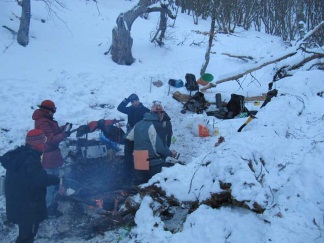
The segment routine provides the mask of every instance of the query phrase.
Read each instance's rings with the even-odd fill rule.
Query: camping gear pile
[[[185,76],[186,81],[185,85],[186,89],[190,92],[189,95],[182,94],[178,91],[173,94],[173,98],[183,103],[183,108],[180,113],[184,114],[188,111],[198,114],[206,113],[207,116],[213,116],[219,119],[226,119],[241,118],[248,117],[248,119],[238,130],[240,133],[244,127],[252,120],[256,118],[257,110],[248,110],[245,106],[245,97],[242,95],[232,93],[229,102],[222,101],[221,94],[217,93],[215,96],[215,102],[207,102],[203,93],[199,91],[199,85],[205,86],[209,84],[214,78],[212,74],[207,73],[203,74],[197,81],[194,74],[188,73]],[[276,89],[272,89],[273,84],[276,80],[272,81],[274,82],[269,83],[269,91],[267,92],[265,100],[260,108],[264,107],[270,101],[272,97],[277,96],[278,91]],[[198,125],[198,133],[197,133],[199,137],[205,137],[210,136],[210,132],[208,128],[207,124],[202,123]],[[169,79],[169,85],[178,88],[183,86],[183,81],[180,79]],[[215,104],[217,109],[213,110],[208,109],[211,104]],[[254,105],[260,105],[260,101],[256,101]],[[197,91],[193,95],[192,94],[193,91]]]

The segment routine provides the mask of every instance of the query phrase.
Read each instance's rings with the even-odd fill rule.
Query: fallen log
[[[319,59],[324,58],[324,54],[320,53],[317,53],[313,55],[306,58],[300,62],[294,65],[287,70],[293,70],[297,69],[301,67],[306,63],[310,61],[315,59]]]
[[[297,45],[300,47],[296,50],[272,61],[266,62],[257,67],[247,70],[242,73],[237,74],[233,76],[222,79],[219,80],[215,82],[215,84],[210,82],[209,84],[201,89],[199,90],[202,92],[206,91],[206,90],[216,86],[221,83],[234,80],[237,80],[241,78],[245,75],[253,72],[254,71],[258,70],[270,64],[281,61],[282,60],[292,56],[296,54],[298,50],[302,50],[302,51],[306,52],[305,48],[302,47],[302,44],[311,36],[319,30],[324,26],[324,21],[323,21],[317,25],[314,29],[309,31],[302,40],[298,41]],[[305,63],[318,58],[318,59],[323,58],[324,53],[315,53],[315,55],[306,58],[301,62],[292,66],[289,70],[293,70],[298,68],[304,65]]]
[[[289,53],[283,56],[278,58],[264,63],[257,67],[247,70],[242,73],[237,74],[233,76],[218,80],[217,82],[216,80],[216,84],[212,83],[210,83],[201,89],[199,90],[202,91],[202,92],[213,87],[216,87],[217,85],[218,84],[229,81],[236,80],[243,77],[245,75],[251,73],[264,67],[270,64],[275,63],[292,56],[296,54],[298,52],[294,51],[296,52]]]
[[[227,53],[222,53],[222,55],[225,55],[231,57],[240,59],[244,61],[253,60],[254,58],[250,56],[242,56],[234,55]]]

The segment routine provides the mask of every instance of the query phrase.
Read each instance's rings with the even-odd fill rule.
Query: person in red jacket
[[[54,120],[53,116],[56,111],[56,107],[53,101],[49,100],[43,100],[39,106],[39,109],[35,110],[31,118],[35,121],[35,129],[39,129],[42,130],[47,138],[47,142],[45,143],[42,163],[47,173],[58,176],[60,173],[60,167],[63,165],[64,161],[60,151],[59,144],[69,136],[72,124],[68,123],[63,126],[59,126],[57,121]],[[56,198],[57,193],[59,188],[56,186],[51,186],[47,188],[46,202],[48,210],[48,214],[52,216],[62,216],[62,213],[57,209],[58,205]]]

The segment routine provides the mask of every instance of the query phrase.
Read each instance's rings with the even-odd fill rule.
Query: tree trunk
[[[214,3],[213,6],[212,14],[211,25],[209,36],[209,42],[205,55],[205,62],[202,67],[200,73],[200,75],[203,75],[205,72],[209,63],[210,57],[210,51],[212,46],[215,33],[215,29],[216,15],[216,3]]]
[[[138,4],[134,8],[130,10],[125,13],[120,14],[117,20],[117,27],[114,28],[112,32],[112,43],[111,50],[112,60],[118,64],[123,65],[131,65],[135,60],[132,55],[131,49],[133,44],[133,40],[131,36],[131,29],[132,25],[136,18],[146,13],[157,12],[163,13],[167,13],[168,16],[173,19],[176,18],[172,14],[167,5],[161,4],[161,7],[154,6],[158,1],[156,0],[140,0]],[[165,31],[161,32],[164,36]],[[149,7],[152,5],[153,7]]]
[[[31,9],[31,5],[30,0],[23,0],[22,3],[22,12],[21,17],[20,24],[17,36],[17,41],[20,45],[25,46],[27,46],[29,42],[29,29],[30,25]]]
[[[165,35],[165,34],[167,27],[167,12],[165,11],[161,11],[160,14],[160,20],[159,27],[156,33],[152,39],[151,41],[152,43],[155,42],[160,46],[163,46],[164,44],[163,39],[164,41]]]
[[[130,34],[130,30],[125,26],[124,16],[119,16],[117,20],[117,27],[113,29],[112,34],[112,45],[111,50],[112,60],[118,64],[123,65],[131,65],[135,60],[132,55],[131,49],[133,44],[133,40]]]

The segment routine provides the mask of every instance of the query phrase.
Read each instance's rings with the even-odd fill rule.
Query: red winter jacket
[[[43,109],[38,109],[33,112],[32,119],[35,120],[35,129],[39,129],[42,130],[47,138],[47,142],[45,144],[43,156],[43,165],[45,169],[56,168],[62,166],[64,161],[60,151],[59,146],[60,142],[64,140],[67,136],[63,130],[53,118],[47,110]]]

